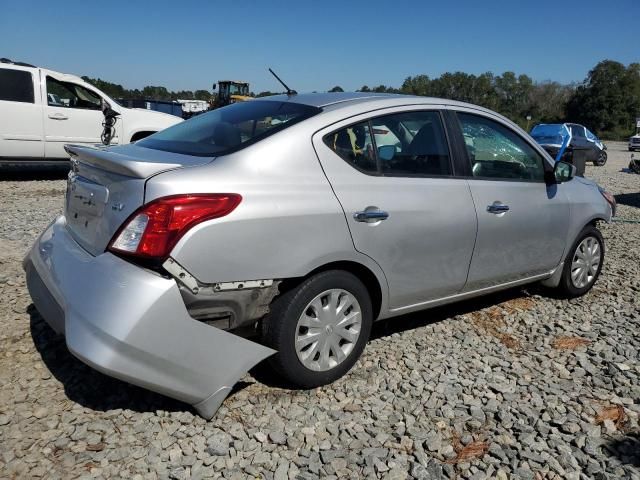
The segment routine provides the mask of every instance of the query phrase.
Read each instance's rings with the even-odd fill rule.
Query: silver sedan
[[[593,286],[604,264],[604,241],[595,224],[611,219],[616,205],[613,197],[563,162],[555,163],[525,132],[499,114],[475,106],[441,99],[361,93],[276,96],[228,106],[191,119],[131,145],[112,147],[67,146],[72,162],[64,212],[42,234],[24,260],[29,290],[36,306],[53,329],[64,334],[69,350],[82,361],[109,375],[186,402],[210,419],[240,376],[264,359],[289,382],[311,389],[342,377],[355,363],[365,347],[373,322],[527,283],[541,282],[569,297],[583,295]]]

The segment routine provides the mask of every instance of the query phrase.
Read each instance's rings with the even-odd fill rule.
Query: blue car
[[[582,125],[571,123],[564,123],[560,124],[539,124],[533,127],[530,133],[533,138],[557,161],[562,160],[575,164],[579,171],[580,169],[578,163],[585,162],[591,162],[597,166],[601,166],[605,164],[607,160],[606,145],[599,140],[598,137]]]

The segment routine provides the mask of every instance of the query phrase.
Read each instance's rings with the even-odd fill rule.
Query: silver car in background
[[[594,285],[604,262],[604,243],[595,223],[611,219],[616,201],[593,182],[576,176],[572,165],[557,163],[522,130],[500,115],[473,105],[431,98],[363,93],[276,96],[230,106],[201,115],[130,145],[114,147],[66,147],[72,158],[64,213],[44,231],[24,260],[28,287],[36,307],[53,329],[65,335],[68,348],[79,359],[104,373],[191,404],[203,416],[210,419],[240,376],[264,359],[289,382],[309,389],[334,381],[351,369],[365,347],[373,322],[538,280],[567,296],[581,296]]]

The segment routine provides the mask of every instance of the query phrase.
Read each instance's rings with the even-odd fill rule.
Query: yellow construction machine
[[[249,82],[226,80],[218,81],[218,91],[212,104],[212,108],[219,108],[233,103],[242,102],[252,99],[252,98],[249,94]],[[213,84],[213,89],[216,90],[216,84]]]

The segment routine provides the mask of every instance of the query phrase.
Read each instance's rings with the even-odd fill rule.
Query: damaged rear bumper
[[[94,257],[79,246],[67,231],[64,217],[58,217],[42,234],[24,260],[28,288],[35,306],[53,329],[65,335],[67,345],[72,354],[88,365],[108,375],[191,404],[204,418],[211,418],[238,379],[253,366],[275,352],[264,346],[195,320],[187,313],[177,282],[131,264],[108,252]]]

